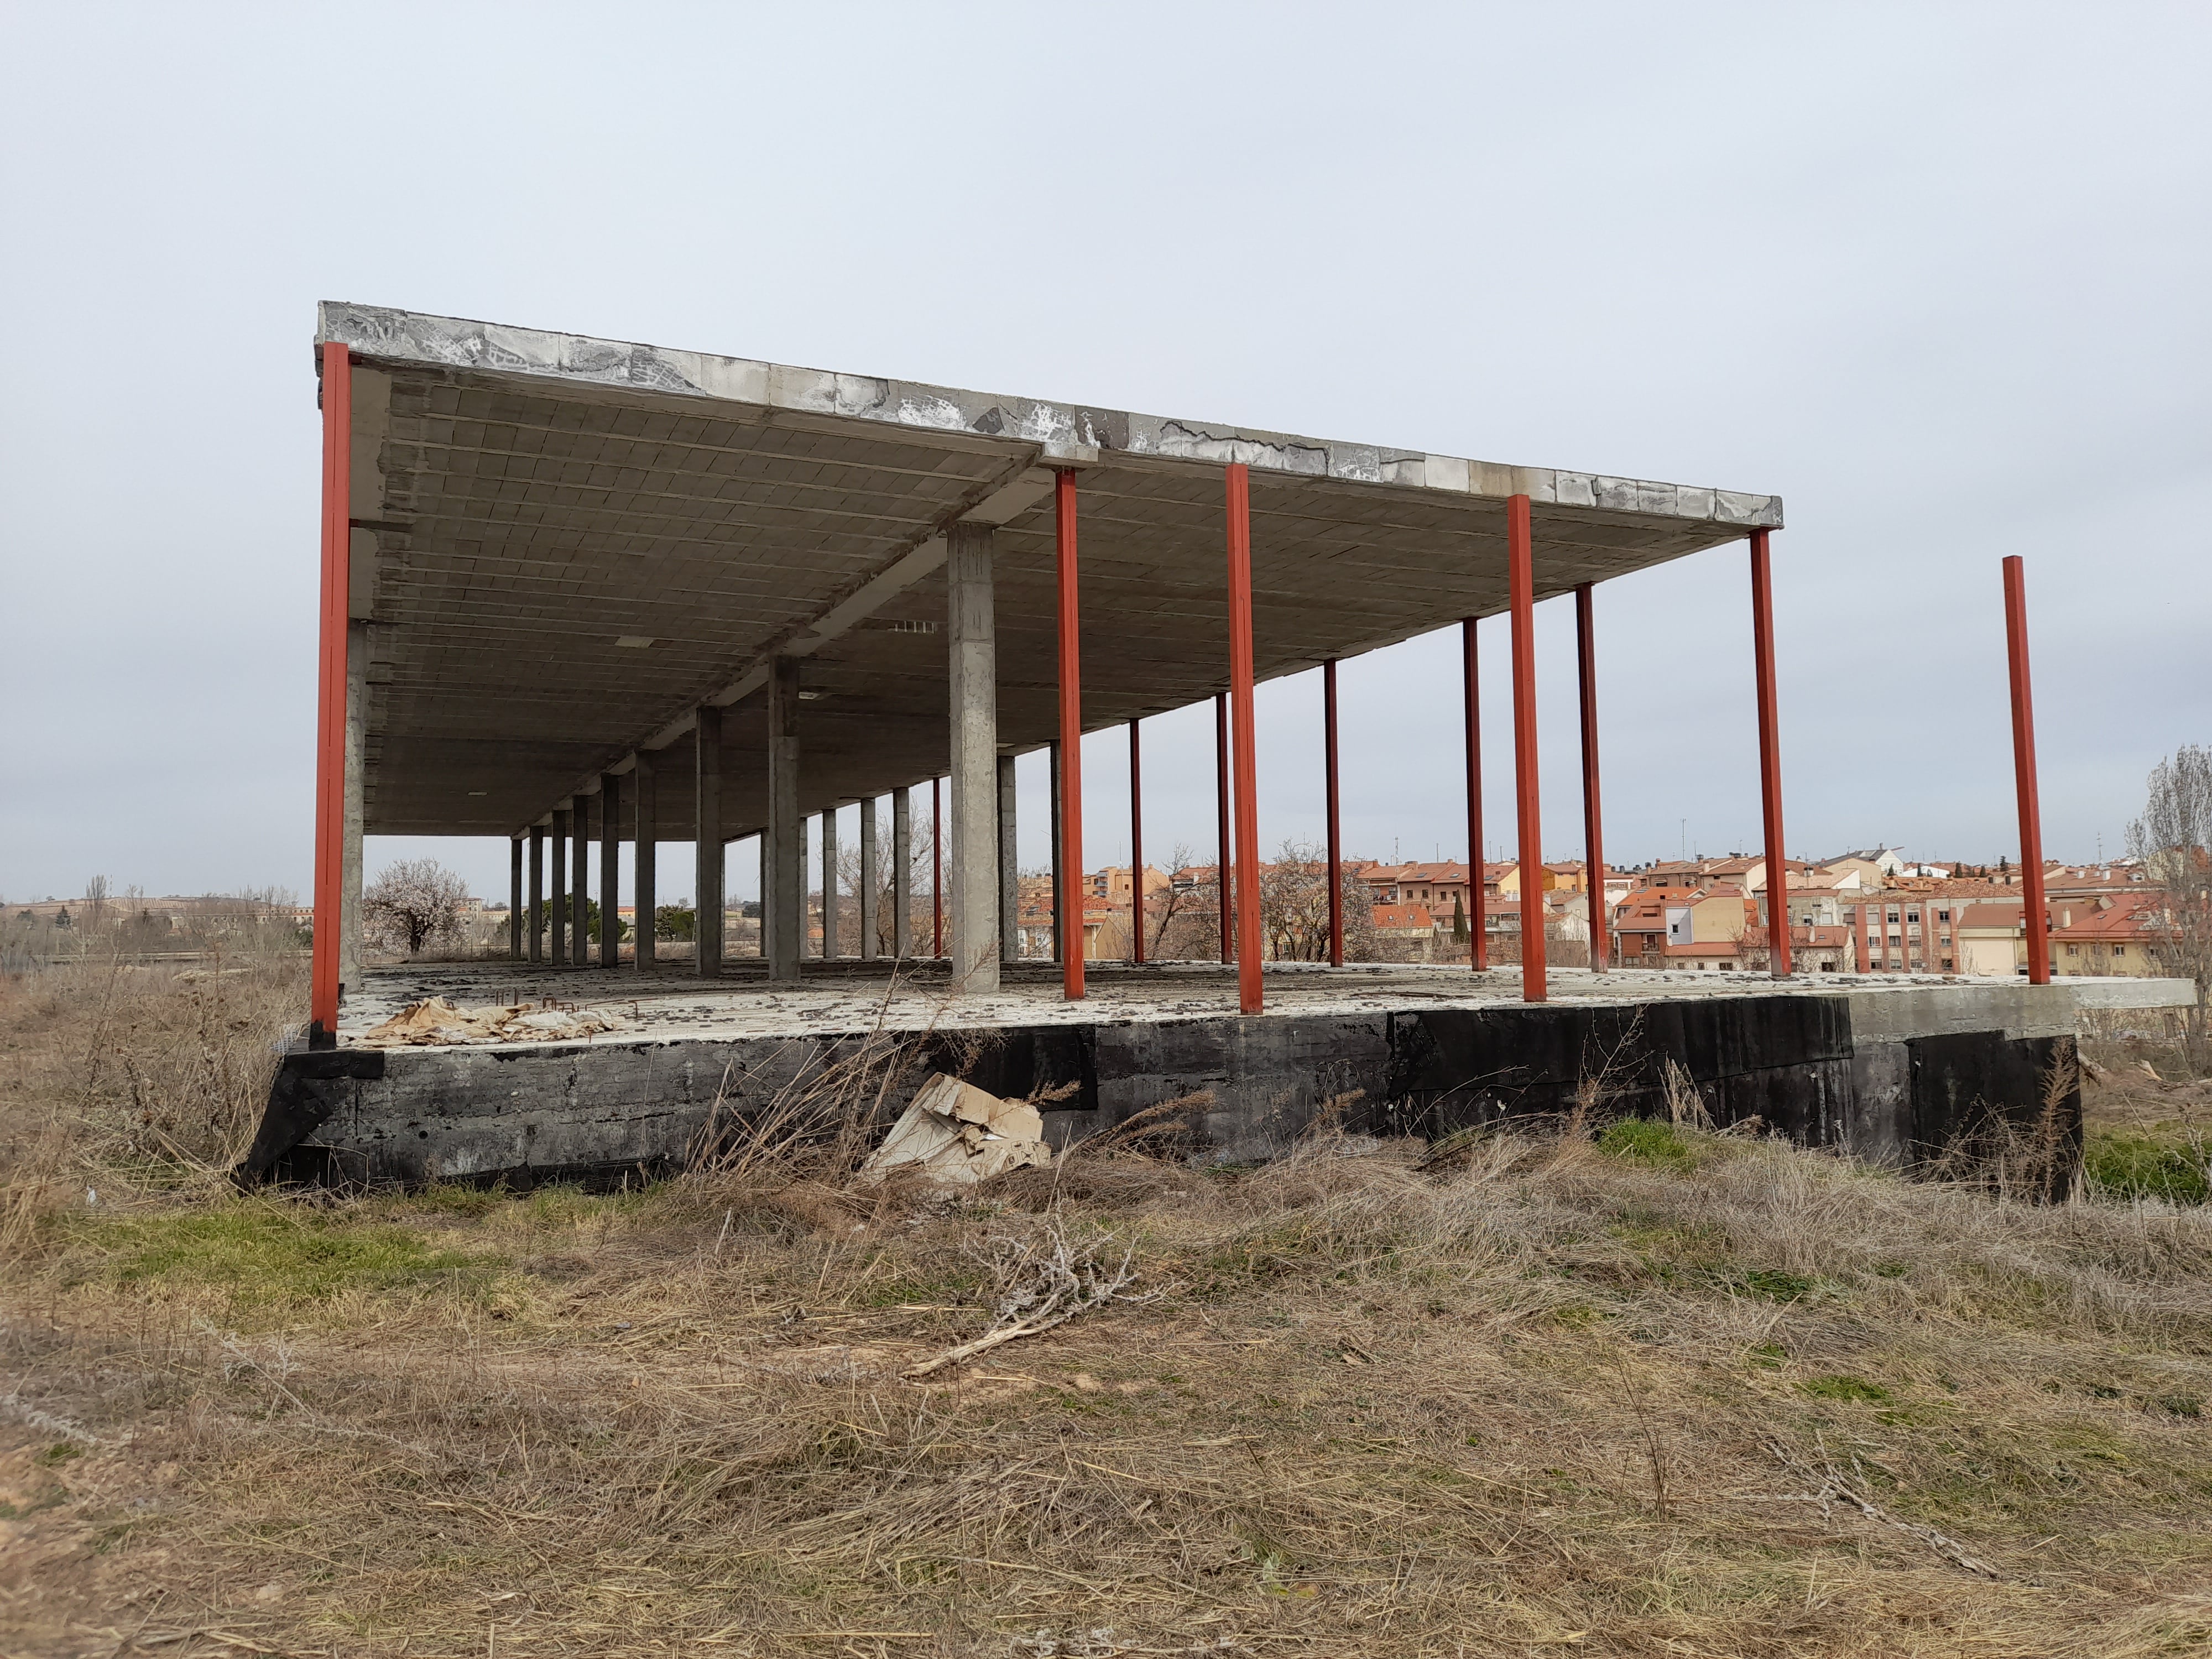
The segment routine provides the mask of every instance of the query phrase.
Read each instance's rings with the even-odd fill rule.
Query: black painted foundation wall
[[[1879,1163],[1912,1164],[1988,1135],[1993,1125],[2045,1126],[2079,1144],[2079,1087],[2045,1098],[2047,1079],[2072,1059],[2072,1037],[1966,1030],[1855,1041],[1850,997],[1778,994],[1604,1005],[1581,1004],[1042,1025],[918,1036],[906,1041],[886,1103],[897,1108],[932,1071],[948,1070],[1003,1097],[1044,1095],[1048,1136],[1063,1145],[1164,1100],[1206,1090],[1215,1099],[1203,1122],[1212,1157],[1249,1160],[1276,1153],[1332,1101],[1353,1128],[1431,1136],[1482,1123],[1569,1113],[1585,1079],[1598,1079],[1594,1118],[1667,1115],[1664,1074],[1668,1061],[1686,1073],[1716,1125],[1752,1120],[1808,1146],[1837,1147]],[[611,1044],[299,1052],[287,1057],[242,1177],[417,1181],[441,1178],[530,1180],[682,1165],[720,1126],[744,1122],[831,1066],[881,1050],[883,1041],[852,1034]]]

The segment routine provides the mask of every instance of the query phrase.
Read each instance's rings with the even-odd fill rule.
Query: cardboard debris
[[[550,1004],[522,1004],[502,1006],[462,1008],[443,997],[409,1003],[401,1012],[358,1039],[363,1046],[419,1046],[572,1039],[622,1029],[617,1022],[604,1015]]]
[[[1006,1100],[941,1073],[927,1079],[880,1146],[862,1167],[862,1175],[878,1179],[894,1170],[918,1174],[947,1185],[974,1184],[1009,1169],[1047,1164],[1052,1156],[1043,1142],[1042,1115],[1028,1102]]]

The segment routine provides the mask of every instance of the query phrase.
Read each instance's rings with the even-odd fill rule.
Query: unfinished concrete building
[[[341,304],[323,306],[317,343],[325,447],[313,1023],[286,1066],[250,1164],[407,1177],[560,1171],[682,1160],[714,1105],[743,1111],[867,1030],[912,1030],[917,1054],[945,1064],[951,1029],[965,1072],[1000,1092],[1069,1087],[1048,1115],[1062,1139],[1192,1088],[1214,1091],[1216,1140],[1249,1153],[1315,1101],[1358,1089],[1376,1121],[1420,1129],[1543,1104],[1572,1087],[1589,1040],[1636,1031],[1645,1086],[1668,1058],[1691,1067],[1723,1119],[1756,1113],[1807,1138],[1902,1156],[1964,1111],[1978,1066],[2019,1094],[2071,1031],[2077,994],[2054,987],[1827,984],[1792,975],[1786,928],[1776,930],[1772,984],[1683,985],[1663,975],[1607,971],[1601,926],[1589,970],[1489,967],[1478,913],[1469,968],[1389,971],[1330,967],[1263,963],[1258,884],[1254,684],[1324,668],[1331,860],[1336,848],[1334,663],[1443,627],[1463,629],[1466,703],[1433,716],[1466,749],[1470,846],[1483,846],[1474,667],[1477,619],[1510,616],[1516,845],[1538,852],[1533,605],[1571,595],[1579,625],[1586,856],[1601,865],[1593,592],[1607,578],[1719,547],[1748,546],[1768,867],[1784,867],[1768,544],[1783,518],[1777,496],[1486,462]],[[1081,735],[1139,720],[1207,699],[1218,708],[1224,888],[1221,963],[1144,963],[1102,971],[1070,949],[1051,968],[1013,968],[1013,757],[1049,746],[1060,939],[1082,859]],[[509,962],[379,970],[360,965],[361,840],[370,834],[502,836],[510,842]],[[628,1004],[617,1030],[568,1042],[390,1050],[360,1041],[401,999],[444,989],[462,999]],[[823,814],[822,886],[838,890],[835,811],[856,801],[864,868],[890,844],[891,890],[861,884],[859,939],[841,939],[834,902],[810,956],[805,820]],[[698,941],[673,961],[650,927],[662,842],[694,848]],[[760,951],[733,957],[720,926],[730,846],[750,840],[763,876]],[[943,878],[923,895],[908,878],[915,787],[944,791]],[[920,903],[943,919],[926,957],[907,949]],[[598,936],[587,928],[591,845],[599,846]],[[615,917],[626,902],[641,922],[625,954]]]

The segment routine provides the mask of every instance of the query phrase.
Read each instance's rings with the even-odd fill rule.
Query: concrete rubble
[[[416,1000],[357,1039],[363,1047],[409,1047],[544,1042],[580,1038],[618,1030],[620,1023],[602,1013],[547,1004],[523,1003],[492,1007],[462,1007],[442,997]]]
[[[1049,1163],[1051,1153],[1044,1143],[1042,1118],[1036,1107],[1024,1101],[1008,1101],[939,1072],[926,1081],[881,1145],[862,1167],[861,1175],[878,1180],[894,1171],[913,1173],[946,1186],[975,1184],[1007,1170]]]

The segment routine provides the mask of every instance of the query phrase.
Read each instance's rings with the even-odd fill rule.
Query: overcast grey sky
[[[1516,462],[1783,494],[1776,592],[1789,847],[1812,854],[1886,838],[1921,854],[1982,860],[2015,850],[1998,559],[2027,557],[2047,844],[2055,857],[2114,850],[2159,757],[2212,734],[2207,501],[2212,498],[2212,8],[2190,4],[1473,7],[9,6],[0,130],[1,498],[0,896],[72,896],[95,872],[159,893],[309,884],[318,433],[310,347],[316,301],[334,298]],[[1732,546],[1599,590],[1608,852],[1619,861],[1755,844],[1759,834],[1745,558]],[[1463,854],[1455,641],[1431,636],[1344,668],[1348,851]],[[1318,685],[1310,675],[1262,690],[1260,815],[1268,845],[1319,829]],[[1147,852],[1212,844],[1210,716],[1147,726]],[[1571,614],[1540,611],[1547,853],[1579,852]],[[1087,744],[1088,848],[1102,862],[1124,842],[1123,740]],[[1487,653],[1491,823],[1510,840],[1503,622]],[[504,890],[503,847],[439,843],[487,891]]]

